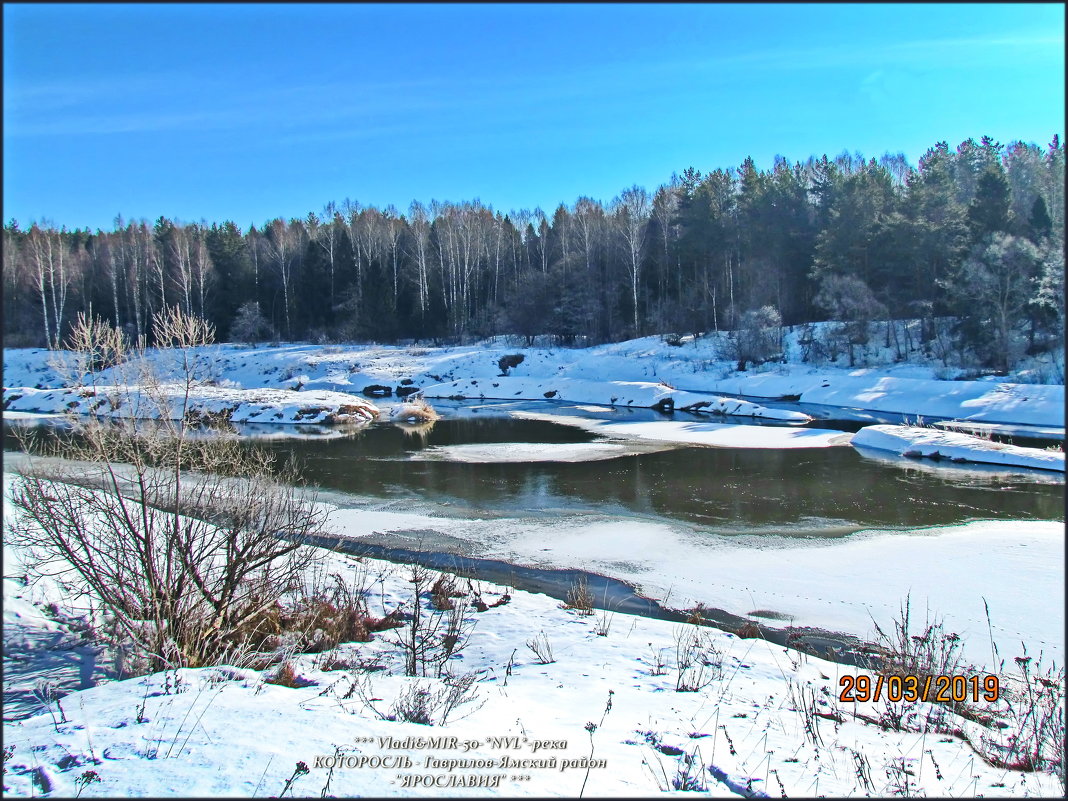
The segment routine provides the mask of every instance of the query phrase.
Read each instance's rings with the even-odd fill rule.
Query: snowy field
[[[490,608],[463,612],[470,634],[446,662],[453,673],[475,677],[470,691],[450,713],[432,703],[431,726],[391,719],[413,687],[433,695],[446,688],[444,679],[404,677],[399,631],[378,633],[371,642],[345,644],[327,653],[292,657],[296,688],[270,683],[278,670],[226,666],[180,670],[100,684],[43,704],[35,716],[4,723],[4,747],[12,749],[4,780],[6,794],[13,796],[219,796],[294,795],[459,797],[478,796],[643,796],[678,790],[703,791],[710,795],[835,796],[1059,796],[1062,787],[1053,775],[992,766],[978,757],[973,746],[997,754],[1007,735],[927,703],[841,702],[842,678],[874,674],[710,628],[603,612],[585,615],[540,595],[489,585],[474,586]],[[33,662],[33,644],[51,637],[74,638],[70,618],[60,620],[45,604],[65,601],[62,589],[47,579],[28,585],[18,580],[18,552],[5,551],[5,633],[17,627],[20,636],[5,643],[5,665]],[[435,612],[427,597],[414,601],[405,568],[330,554],[327,570],[365,587],[376,615],[419,602],[428,616]],[[885,565],[886,551],[867,554]],[[931,556],[960,555],[951,548]]]

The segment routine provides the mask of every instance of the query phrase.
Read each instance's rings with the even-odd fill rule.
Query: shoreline
[[[348,555],[365,556],[399,565],[414,564],[531,593],[541,594],[565,603],[568,591],[577,580],[585,579],[593,597],[592,608],[611,614],[617,613],[673,622],[691,622],[697,610],[673,608],[642,595],[632,583],[593,571],[564,568],[539,568],[500,560],[468,556],[446,551],[418,550],[399,546],[404,539],[377,534],[372,542],[367,538],[335,537],[315,538],[314,544]],[[813,626],[791,626],[779,628],[722,609],[701,606],[699,611],[704,624],[738,636],[741,629],[745,636],[807,653],[832,662],[867,669],[874,667],[863,652],[875,644],[854,635]],[[772,610],[762,610],[768,619],[781,614]]]

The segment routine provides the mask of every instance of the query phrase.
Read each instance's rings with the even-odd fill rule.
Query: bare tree
[[[355,276],[353,301],[357,310],[359,309],[362,297],[363,282],[362,269],[362,237],[360,233],[360,220],[361,206],[359,202],[346,198],[342,205],[342,211],[346,224],[346,229],[349,236],[352,259]]]
[[[396,312],[396,306],[399,293],[398,247],[401,235],[404,229],[405,222],[395,207],[390,204],[385,210],[383,217],[384,226],[382,231],[382,235],[391,258],[392,292],[391,296],[393,307],[392,311]]]
[[[197,299],[197,313],[201,318],[205,317],[205,296],[208,288],[213,266],[207,249],[206,238],[207,225],[204,220],[198,225],[191,225],[191,249],[192,269],[195,280]]]
[[[176,272],[175,279],[182,302],[182,307],[186,314],[192,314],[193,278],[190,233],[187,227],[176,225],[171,228],[170,237],[170,253]]]
[[[471,309],[473,287],[477,285],[478,270],[493,221],[492,213],[477,200],[458,204],[447,203],[431,206],[436,212],[435,231],[439,252],[442,289],[450,327],[454,333],[461,334],[465,332]]]
[[[546,214],[540,207],[536,207],[534,211],[534,217],[537,221],[537,229],[536,229],[538,253],[541,266],[541,271],[543,275],[548,274],[550,257],[549,240],[550,227]]]
[[[69,291],[85,264],[81,252],[72,252],[66,228],[57,231],[50,223],[43,229],[34,224],[28,234],[28,246],[35,287],[40,297],[46,342],[50,348],[59,347],[63,334],[63,328],[66,317]]]

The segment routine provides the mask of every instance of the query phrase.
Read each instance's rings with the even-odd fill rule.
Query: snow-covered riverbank
[[[4,724],[5,746],[13,746],[4,788],[12,795],[210,795],[303,794],[405,796],[637,796],[679,789],[706,790],[713,795],[1061,795],[1057,778],[983,761],[976,748],[997,755],[1009,734],[922,704],[839,702],[841,678],[868,673],[755,639],[606,610],[585,616],[543,595],[483,583],[481,595],[502,605],[466,615],[474,627],[468,645],[448,661],[453,672],[474,675],[473,700],[442,726],[387,719],[397,702],[447,691],[441,678],[406,678],[397,636],[387,632],[324,655],[293,655],[298,688],[270,684],[273,671],[234,666],[175,671],[105,684],[109,662],[61,586],[46,579],[30,583],[5,540],[5,694],[20,717],[39,703],[41,714]],[[717,608],[774,628],[809,626],[874,640],[877,626],[890,632],[907,597],[917,634],[930,614],[960,639],[964,659],[982,674],[1023,655],[1064,663],[1064,524],[1050,520],[968,520],[934,528],[842,530],[843,536],[805,537],[806,517],[773,530],[719,531],[619,509],[515,509],[477,516],[445,502],[336,494],[322,497],[337,537],[469,554],[537,568],[580,569],[622,579],[671,609]],[[354,421],[375,407],[361,395],[375,385],[434,396],[528,401],[502,414],[581,426],[605,439],[592,442],[475,442],[428,447],[404,458],[419,469],[434,461],[488,464],[597,461],[691,445],[738,449],[835,448],[889,434],[871,425],[859,434],[793,425],[805,415],[716,392],[802,399],[905,414],[953,416],[987,425],[1043,426],[1063,434],[1063,386],[938,380],[926,366],[860,370],[790,364],[738,375],[702,341],[674,347],[652,338],[581,350],[506,347],[214,346],[201,353],[219,385],[198,387],[200,411],[253,422],[269,437],[297,422],[319,428],[350,406]],[[102,397],[62,386],[44,351],[5,351],[5,413],[91,411]],[[327,569],[355,584],[370,574],[376,613],[413,605],[407,567],[334,554]],[[418,737],[454,736],[471,747],[421,749]],[[65,696],[59,704],[39,701],[36,680],[51,680]],[[627,409],[656,405],[677,410],[673,418]],[[501,376],[500,357],[518,352],[525,357]],[[684,407],[738,417],[714,419],[679,413]],[[676,690],[696,669],[703,675],[691,693]],[[578,403],[532,411],[530,400]],[[923,469],[964,470],[948,461],[922,463]],[[965,457],[979,451],[1016,452],[980,441]],[[5,519],[15,516],[7,499],[12,476],[5,473]],[[903,451],[881,439],[883,459]],[[96,378],[102,388],[118,376],[103,370]],[[1047,469],[1033,472],[1047,482],[1061,476]],[[962,437],[924,429],[924,436]]]
[[[4,389],[4,412],[89,415],[115,418],[158,419],[162,416],[172,419],[211,419],[223,422],[244,422],[287,425],[337,424],[366,423],[378,417],[378,408],[366,399],[345,393],[320,390],[298,393],[292,390],[268,389],[246,389],[198,384],[192,387],[165,384],[148,389],[134,385],[44,389],[22,387]]]
[[[271,684],[276,668],[260,670],[232,666],[186,669],[100,684],[41,705],[38,715],[4,723],[4,747],[12,749],[4,782],[10,796],[162,796],[328,794],[340,796],[645,796],[670,790],[706,790],[713,795],[891,795],[907,787],[909,795],[1060,795],[1062,787],[1053,775],[992,766],[977,756],[972,746],[999,753],[984,737],[1003,743],[1015,730],[1000,732],[925,703],[841,702],[843,680],[872,673],[713,629],[606,612],[584,615],[551,599],[506,587],[475,584],[489,609],[463,612],[471,633],[447,662],[452,672],[475,677],[471,690],[443,723],[441,703],[430,700],[432,726],[405,721],[403,699],[423,690],[430,699],[448,687],[441,677],[407,678],[397,633],[379,632],[371,642],[345,644],[327,653],[290,656],[299,687]],[[5,664],[35,656],[20,649],[36,628],[63,634],[72,626],[45,607],[71,601],[47,577],[34,586],[17,580],[18,568],[7,567],[5,582]],[[413,601],[407,568],[330,554],[325,569],[367,589],[374,614],[421,604],[426,615],[435,614],[429,597]],[[6,550],[5,563],[17,566],[20,554]],[[17,621],[23,640],[6,637]],[[18,680],[17,671],[5,671],[5,683]],[[1002,693],[1008,698],[1011,683],[1005,676]]]
[[[771,399],[794,398],[803,403],[918,417],[943,417],[995,425],[1043,427],[1064,438],[1064,384],[1015,383],[1011,376],[990,380],[941,380],[954,372],[934,365],[894,364],[876,368],[847,368],[832,364],[814,365],[801,363],[796,330],[787,334],[787,362],[765,365],[738,373],[735,362],[721,358],[723,334],[711,335],[672,347],[657,336],[586,348],[519,347],[499,341],[452,347],[290,344],[275,346],[214,345],[199,354],[217,379],[238,388],[274,388],[336,391],[359,394],[374,386],[407,392],[419,390],[427,397],[445,397],[558,400],[617,406],[657,406],[768,419],[804,421],[806,414],[723,396],[719,393]],[[59,375],[48,364],[51,353],[38,349],[4,350],[4,387],[54,388],[63,385]],[[502,375],[501,358],[523,357]],[[167,361],[165,354],[150,350],[147,358],[161,363]],[[114,371],[106,370],[97,375],[99,383],[108,383]],[[1033,382],[1034,375],[1019,376]]]

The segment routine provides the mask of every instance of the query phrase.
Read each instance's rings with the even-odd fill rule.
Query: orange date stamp
[[[905,701],[923,701],[942,703],[986,700],[991,703],[997,701],[1000,695],[999,677],[995,675],[879,675],[874,677],[845,675],[839,679],[840,688],[839,701],[845,703],[877,701],[884,699],[892,702]]]

